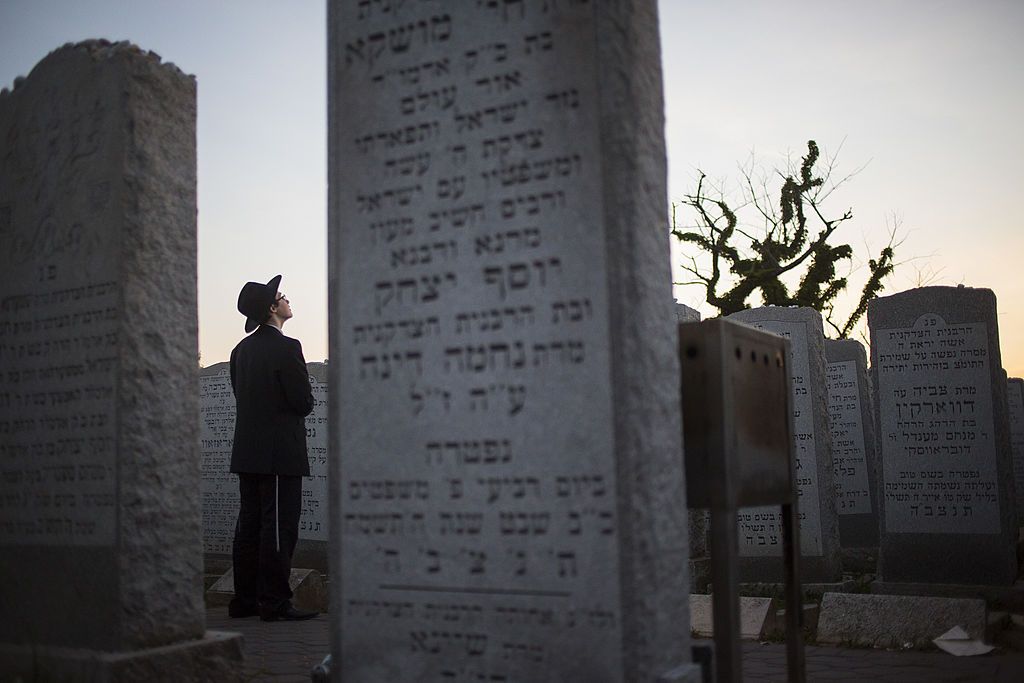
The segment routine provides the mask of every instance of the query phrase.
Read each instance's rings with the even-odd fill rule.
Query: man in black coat
[[[230,471],[239,475],[240,507],[233,547],[235,596],[228,607],[231,617],[259,616],[265,621],[309,619],[318,614],[293,608],[289,580],[292,557],[298,536],[303,476],[309,476],[304,417],[313,410],[314,401],[300,341],[282,335],[283,324],[293,316],[288,299],[278,291],[281,274],[266,283],[248,282],[239,293],[238,309],[246,318],[245,333],[255,332],[241,341],[230,354],[230,374],[236,402],[236,421]]]

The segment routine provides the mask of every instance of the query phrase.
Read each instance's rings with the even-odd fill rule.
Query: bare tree
[[[742,201],[733,209],[720,187],[713,187],[705,174],[700,173],[695,192],[672,206],[672,234],[683,242],[694,245],[709,256],[701,262],[691,253],[682,266],[693,279],[678,284],[696,284],[704,287],[707,302],[726,315],[749,307],[749,299],[758,291],[765,305],[806,306],[822,311],[824,320],[840,338],[846,338],[866,312],[868,302],[883,290],[883,279],[892,272],[897,226],[890,231],[888,244],[868,264],[869,276],[856,307],[842,324],[835,319],[835,298],[848,287],[848,278],[837,273],[837,266],[850,263],[853,251],[849,244],[832,245],[828,242],[838,228],[853,217],[851,208],[837,215],[827,212],[823,205],[833,192],[857,172],[833,182],[835,157],[823,160],[820,175],[815,168],[821,155],[814,140],[807,142],[807,152],[796,170],[775,173],[783,181],[775,204],[769,176],[757,176],[752,162],[742,169]],[[677,207],[689,207],[695,222],[681,226],[677,220]],[[740,223],[738,213],[753,214],[754,224]],[[783,280],[799,276],[799,283],[792,292]]]

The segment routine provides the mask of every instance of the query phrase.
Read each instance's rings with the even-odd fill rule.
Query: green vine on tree
[[[802,159],[797,173],[784,175],[777,206],[770,201],[767,181],[757,184],[750,168],[743,171],[744,202],[734,210],[720,192],[712,198],[705,173],[700,173],[695,192],[672,206],[672,234],[682,242],[693,245],[711,258],[706,266],[690,255],[682,267],[695,279],[682,283],[703,285],[708,303],[726,315],[751,307],[748,300],[758,291],[765,305],[810,307],[822,312],[824,320],[840,339],[848,337],[866,311],[868,303],[884,289],[883,279],[894,271],[895,226],[885,249],[868,262],[869,276],[863,288],[857,305],[843,323],[835,321],[835,300],[849,285],[847,278],[839,276],[836,266],[850,263],[854,252],[849,244],[832,245],[828,241],[843,223],[854,217],[851,209],[836,217],[826,217],[823,204],[830,194],[851,176],[829,185],[834,159],[826,164],[825,171],[819,175],[815,168],[820,158],[819,148],[813,140],[807,143],[807,153]],[[762,224],[757,234],[740,227],[737,210],[752,208]],[[680,226],[676,219],[679,205],[691,208],[696,219],[693,224]],[[783,280],[798,275],[799,283],[792,292]]]

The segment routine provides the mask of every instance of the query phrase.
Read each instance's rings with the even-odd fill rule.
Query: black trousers
[[[233,556],[235,597],[231,603],[240,607],[258,607],[266,611],[274,611],[284,608],[292,596],[289,581],[292,558],[297,541],[301,506],[302,476],[239,473],[240,506],[233,544]]]

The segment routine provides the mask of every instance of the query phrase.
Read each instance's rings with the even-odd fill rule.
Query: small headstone
[[[1018,526],[1024,527],[1024,379],[1018,378],[1010,378],[1007,383],[1008,397],[1009,422],[1015,486],[1015,497],[1017,504]]]
[[[974,638],[984,639],[987,622],[986,601],[979,599],[832,593],[825,593],[822,600],[817,633],[817,642],[884,648],[930,647],[932,640],[958,625]]]
[[[15,91],[0,94],[0,372],[0,659],[0,671],[18,680],[133,680],[222,678],[225,659],[240,658],[240,639],[206,635],[202,595],[196,378],[196,83],[173,66],[131,44],[90,41],[62,47],[41,61]]]
[[[1017,528],[1005,387],[1001,368],[995,296],[989,289],[925,287],[874,300],[869,304],[868,319],[871,332],[872,373],[881,448],[881,519],[880,573],[884,581],[960,584],[1010,584],[1016,576],[1015,540]]]
[[[837,512],[839,516],[840,541],[843,548],[876,548],[879,541],[877,503],[877,450],[870,387],[868,382],[866,353],[863,345],[854,340],[825,340],[827,384],[834,478],[837,488]]]
[[[661,83],[655,3],[649,0],[599,3],[570,0],[557,3],[415,3],[393,13],[385,3],[329,3],[329,256],[331,311],[330,367],[331,401],[332,504],[331,553],[341,572],[332,576],[332,652],[345,680],[559,680],[648,681],[692,675],[688,611],[687,536],[676,348],[663,208],[666,204]]]
[[[733,313],[729,318],[790,339],[789,369],[791,373],[793,393],[794,434],[801,552],[800,571],[802,583],[824,583],[838,581],[841,577],[838,523],[829,425],[823,326],[820,314],[811,308],[762,307]],[[745,508],[739,512],[740,582],[783,581],[784,574],[781,557],[782,541],[781,514],[778,507]]]
[[[202,500],[204,552],[209,556],[231,556],[234,530],[238,514],[239,496],[237,475],[229,472],[235,420],[235,401],[230,381],[229,364],[225,362],[202,368],[199,379],[200,431],[202,466],[201,494]],[[327,475],[327,369],[325,363],[307,363],[315,405],[312,413],[306,417],[307,447],[311,475],[304,478],[298,543],[293,564],[301,564],[323,572],[327,572],[326,547],[328,518]]]
[[[675,306],[676,310],[677,322],[681,323],[688,322],[698,322],[702,319],[699,311],[684,304],[676,302]]]

